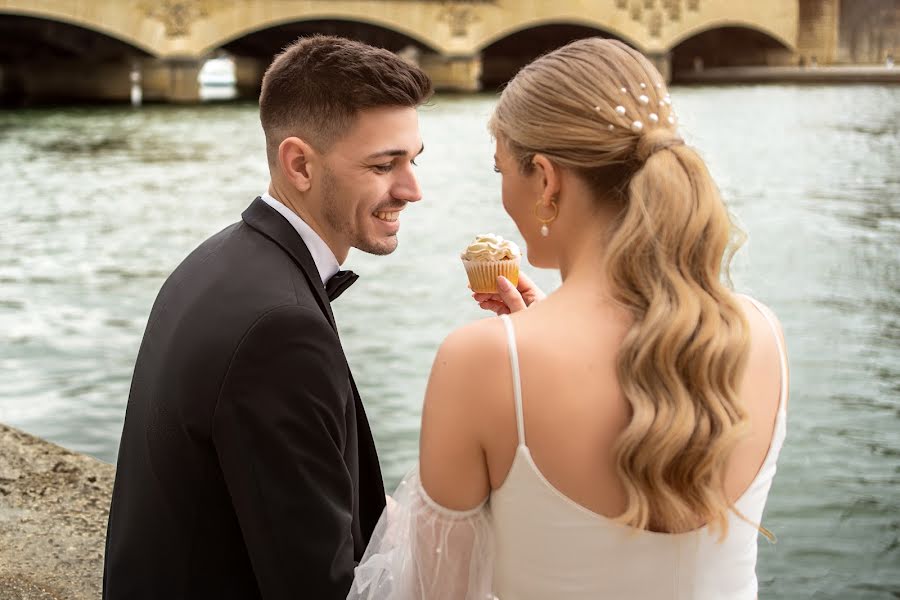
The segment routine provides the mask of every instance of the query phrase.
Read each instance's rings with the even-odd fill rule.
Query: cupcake
[[[496,278],[501,275],[507,278],[515,286],[517,285],[521,252],[516,244],[495,234],[485,234],[477,236],[461,255],[462,261],[466,270],[471,287],[474,292],[485,293],[497,293]]]

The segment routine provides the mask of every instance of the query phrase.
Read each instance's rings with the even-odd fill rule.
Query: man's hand
[[[498,293],[472,293],[473,297],[482,309],[492,311],[498,315],[514,313],[526,308],[535,302],[545,298],[546,294],[538,288],[530,278],[520,272],[517,286],[513,287],[510,281],[501,275],[497,279]]]

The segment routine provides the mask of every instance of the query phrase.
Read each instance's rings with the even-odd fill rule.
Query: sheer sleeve
[[[355,570],[355,579],[347,600],[482,600],[494,598],[492,591],[494,540],[487,500],[477,507],[467,511],[455,511],[442,507],[429,497],[420,482],[418,465],[400,483],[393,499],[388,499],[388,504],[378,523],[362,560]]]

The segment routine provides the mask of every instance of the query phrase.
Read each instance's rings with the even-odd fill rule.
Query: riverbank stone
[[[95,600],[101,597],[103,558],[108,511],[115,471],[114,466],[84,455],[78,454],[0,423],[0,600]]]

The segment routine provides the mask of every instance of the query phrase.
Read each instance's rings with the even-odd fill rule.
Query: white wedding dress
[[[513,377],[519,445],[507,479],[477,508],[461,513],[437,505],[422,488],[416,467],[401,482],[391,506],[383,513],[356,573],[349,600],[601,600],[605,599],[652,600],[749,600],[757,598],[756,566],[758,529],[731,512],[727,539],[721,542],[705,528],[682,534],[665,534],[633,529],[581,506],[554,488],[537,468],[526,445],[517,352],[512,322],[504,315]],[[786,431],[785,397],[787,393],[786,356],[773,319],[766,308],[750,299],[770,323],[781,358],[782,384],[774,433],[767,456],[755,479],[734,505],[750,522],[760,523]]]

